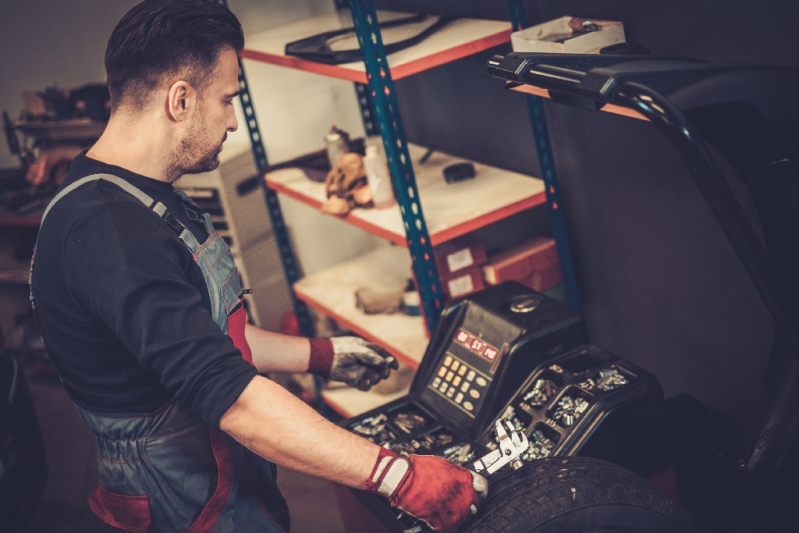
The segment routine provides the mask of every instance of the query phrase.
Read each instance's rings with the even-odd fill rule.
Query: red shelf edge
[[[342,217],[331,215],[334,218],[342,221],[359,228],[373,235],[377,236],[404,248],[407,248],[407,242],[404,236],[398,235],[354,216],[348,215]],[[265,178],[267,187],[274,191],[292,198],[313,208],[319,210],[321,209],[322,203],[283,186],[283,185],[274,183]]]
[[[504,207],[463,223],[430,235],[431,245],[436,246],[460,236],[471,232],[525,210],[546,203],[546,197],[545,192],[542,192],[533,196],[523,199]]]
[[[431,246],[436,246],[470,232],[503,219],[509,216],[542,204],[546,202],[545,192],[526,198],[482,216],[430,235]],[[351,215],[336,218],[404,248],[407,248],[407,241],[405,237],[396,234]],[[321,208],[322,203],[315,200],[265,178],[266,184],[269,189],[292,198],[317,210]]]
[[[363,84],[368,83],[365,72],[361,72],[332,65],[329,65],[291,57],[262,52],[245,48],[242,53],[242,58],[295,69],[334,78],[346,80]]]
[[[507,43],[513,30],[510,28],[474,41],[461,45],[421,58],[391,68],[391,75],[393,80],[398,80],[477,53],[496,46]],[[330,77],[364,84],[368,83],[366,73],[339,66],[326,64],[245,48],[242,53],[242,58],[295,69]]]

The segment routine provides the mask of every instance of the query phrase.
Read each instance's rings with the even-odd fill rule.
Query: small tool
[[[529,443],[525,434],[520,431],[517,431],[511,423],[503,419],[498,419],[495,424],[499,445],[498,449],[492,451],[476,461],[471,465],[475,472],[480,473],[485,470],[485,474],[490,475],[506,465],[511,464],[513,468],[519,469],[523,463],[520,457],[528,448]]]

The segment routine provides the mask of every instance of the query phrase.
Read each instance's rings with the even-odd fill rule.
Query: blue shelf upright
[[[433,331],[443,306],[442,290],[433,254],[433,250],[423,215],[406,137],[383,44],[375,9],[371,0],[350,0],[351,11],[367,74],[369,94],[375,118],[384,146],[396,199],[400,207],[406,233],[407,243],[411,256],[414,274],[421,299],[423,313],[428,331]]]
[[[549,212],[550,222],[556,244],[566,297],[566,303],[576,310],[580,310],[581,306],[571,249],[560,190],[544,109],[542,98],[534,95],[526,95],[528,110],[533,130],[536,148],[539,160],[539,164],[546,190],[546,195]],[[511,22],[515,31],[519,31],[529,26],[523,4],[523,0],[508,0]]]

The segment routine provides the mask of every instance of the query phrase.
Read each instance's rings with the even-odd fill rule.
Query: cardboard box
[[[444,293],[445,299],[447,301],[466,295],[484,288],[484,284],[481,269],[478,265],[462,271],[454,276],[446,278],[441,278],[442,289]]]
[[[489,285],[495,285],[506,280],[515,280],[539,291],[543,291],[561,283],[562,279],[554,240],[550,238],[538,237],[491,255],[482,269],[484,280]]]
[[[625,41],[624,31],[622,22],[589,19],[588,21],[602,28],[596,31],[574,32],[575,28],[579,29],[585,19],[566,16],[510,34],[513,51],[518,52],[569,53],[575,54],[586,53],[595,53],[604,47]]]
[[[448,278],[469,268],[480,266],[486,262],[487,256],[482,242],[472,237],[467,235],[446,242],[439,245],[434,248],[435,261],[439,275],[442,280]]]

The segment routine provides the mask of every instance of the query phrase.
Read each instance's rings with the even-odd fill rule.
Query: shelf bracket
[[[581,307],[570,242],[568,232],[552,148],[550,141],[542,97],[526,95],[527,104],[534,135],[541,173],[546,189],[546,195],[550,221],[556,245],[566,298],[566,304],[579,311]],[[522,0],[508,0],[509,11],[513,28],[517,31],[529,27]]]
[[[406,232],[407,244],[411,254],[413,269],[422,304],[422,308],[428,331],[433,331],[443,306],[442,290],[433,254],[433,250],[423,215],[404,128],[383,44],[375,9],[371,0],[350,0],[350,6],[366,69],[369,90],[376,120],[383,142],[391,175],[394,193],[399,204]]]

